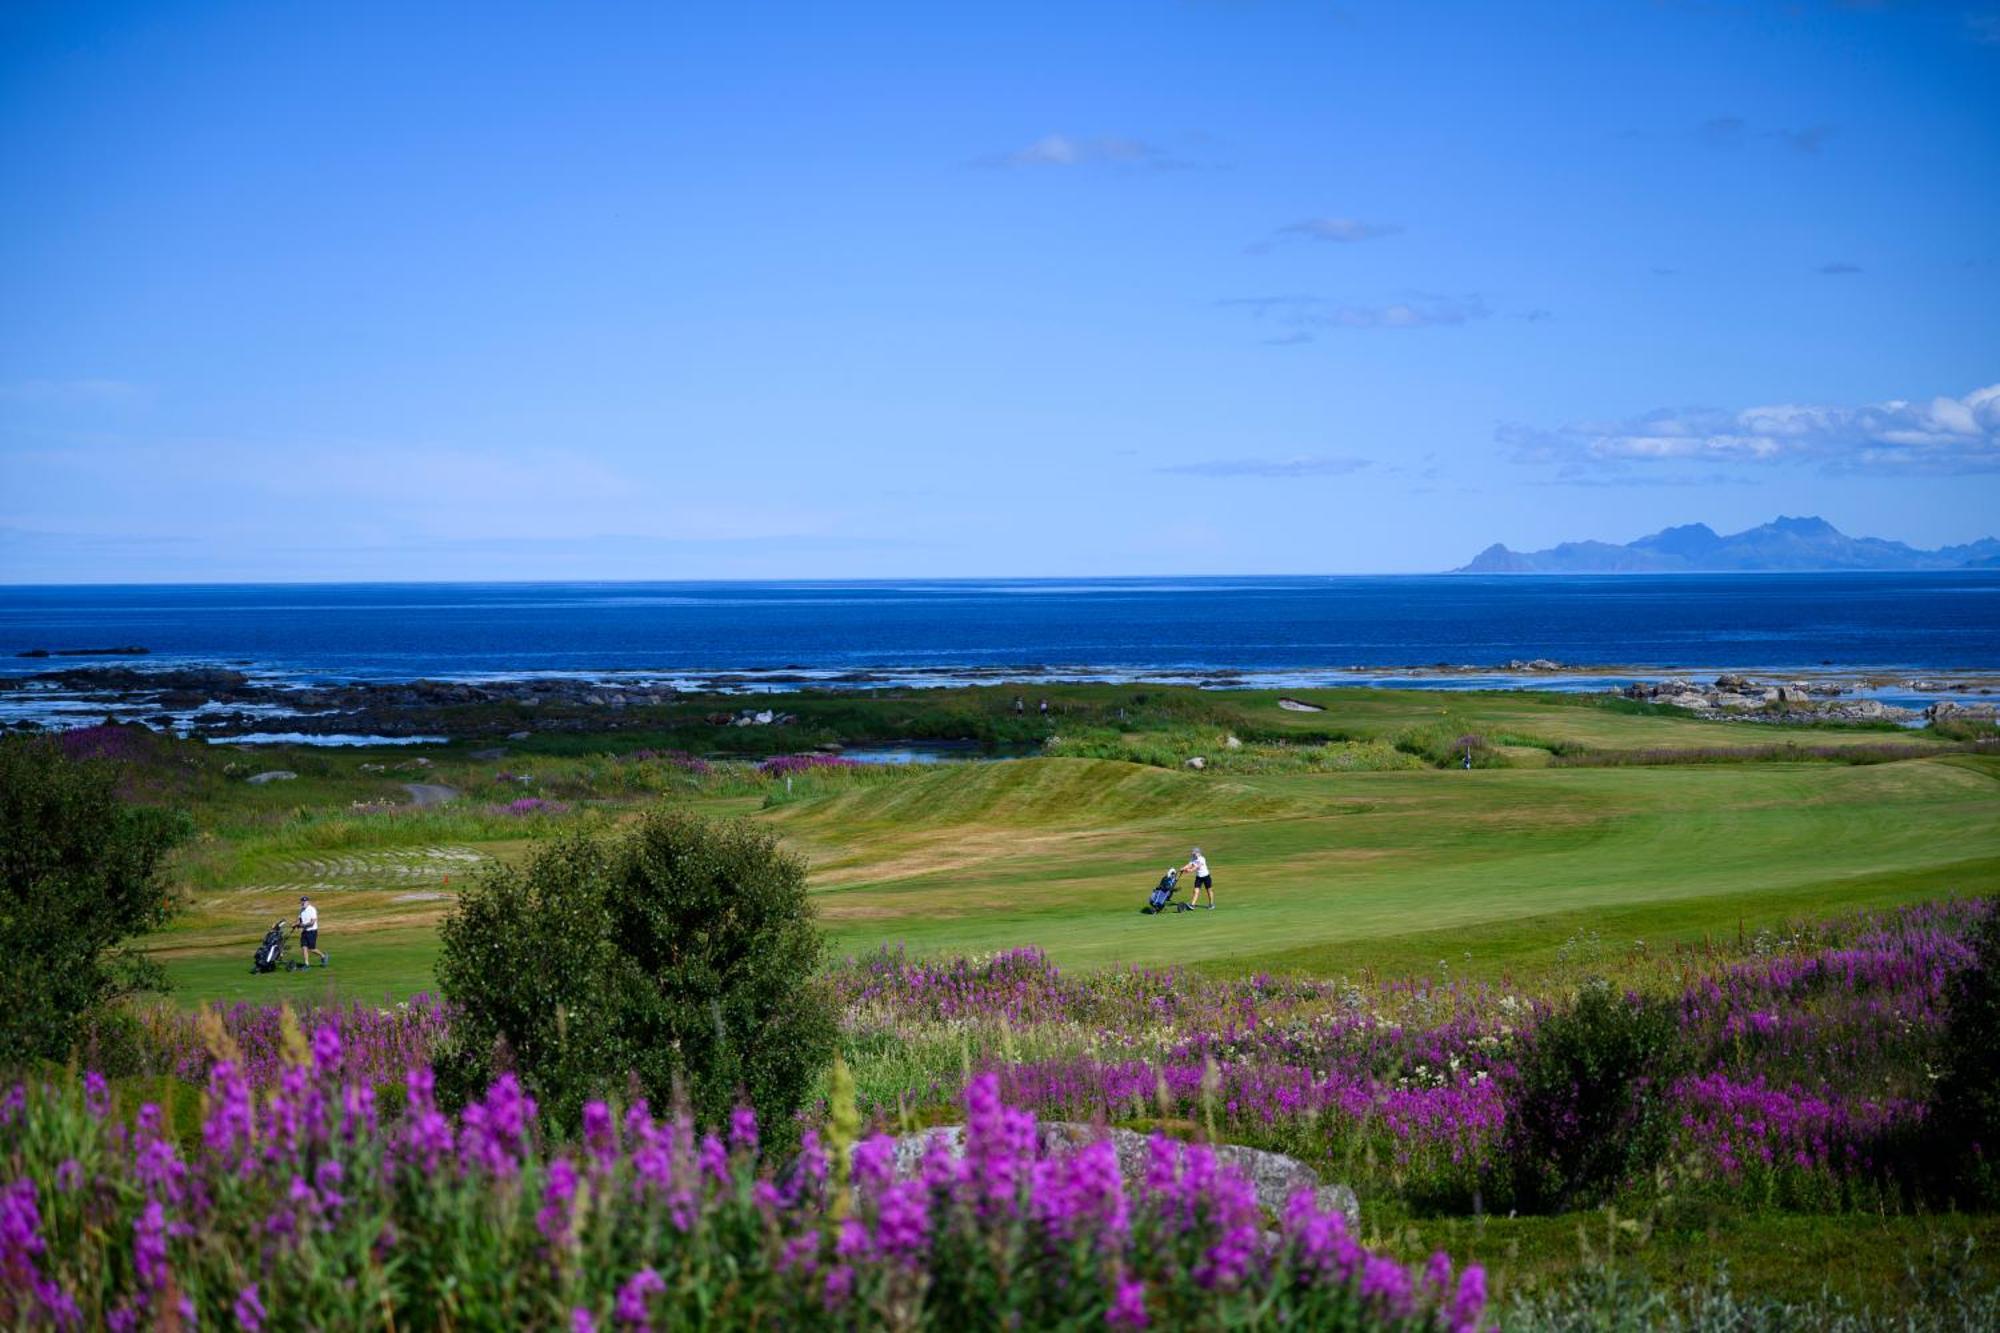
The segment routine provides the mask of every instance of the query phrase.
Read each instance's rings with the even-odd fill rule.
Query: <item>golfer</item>
[[[301,954],[305,964],[310,967],[314,953],[318,955],[321,967],[329,965],[325,953],[317,949],[318,929],[318,912],[308,897],[301,895],[298,922],[300,933]]]
[[[1200,847],[1192,847],[1190,861],[1182,867],[1182,874],[1193,873],[1195,885],[1190,901],[1191,906],[1199,906],[1201,891],[1206,890],[1209,896],[1208,909],[1214,910],[1215,902],[1209,865]]]

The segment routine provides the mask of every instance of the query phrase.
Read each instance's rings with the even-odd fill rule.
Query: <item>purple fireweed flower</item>
[[[882,1194],[878,1205],[874,1246],[884,1255],[893,1258],[913,1259],[925,1250],[929,1241],[931,1222],[928,1209],[928,1191],[920,1181],[909,1181],[890,1185]]]
[[[760,763],[757,767],[758,774],[768,777],[778,777],[803,774],[822,769],[844,770],[861,767],[859,761],[835,755],[819,754],[791,754],[775,756]]]
[[[560,1246],[567,1241],[571,1214],[579,1183],[578,1172],[567,1157],[558,1157],[549,1163],[543,1194],[543,1205],[537,1215],[537,1226],[544,1239],[554,1246]]]
[[[803,1235],[790,1238],[782,1244],[775,1266],[778,1272],[784,1273],[796,1270],[809,1275],[817,1270],[820,1239],[817,1232],[809,1232]]]
[[[885,1134],[876,1134],[856,1144],[852,1155],[853,1177],[856,1185],[865,1188],[879,1187],[894,1178],[895,1140]]]
[[[330,1076],[340,1071],[343,1054],[343,1043],[339,1029],[335,1024],[326,1023],[315,1027],[312,1039],[312,1052],[315,1068],[323,1075]]]
[[[721,1140],[712,1133],[704,1136],[699,1149],[699,1164],[702,1170],[721,1185],[727,1185],[731,1181],[728,1153]]]
[[[31,1284],[36,1301],[51,1324],[60,1329],[73,1329],[83,1327],[82,1313],[73,1296],[55,1282],[37,1278]]]
[[[591,1100],[584,1105],[582,1113],[583,1140],[599,1170],[607,1169],[618,1154],[618,1140],[611,1110],[607,1103],[600,1100]]]
[[[1369,1255],[1363,1263],[1360,1293],[1363,1301],[1374,1305],[1393,1319],[1408,1318],[1414,1307],[1408,1270],[1395,1260],[1381,1255]]]
[[[738,1106],[731,1114],[729,1142],[732,1149],[755,1153],[759,1145],[759,1135],[757,1118],[754,1109],[748,1106]]]
[[[0,1274],[13,1286],[21,1286],[37,1274],[35,1256],[44,1252],[45,1242],[38,1232],[41,1224],[35,1182],[23,1176],[0,1190]]]
[[[260,1333],[268,1314],[261,1301],[259,1283],[251,1283],[240,1291],[234,1303],[233,1312],[238,1325],[246,1333]]]
[[[824,1278],[822,1295],[823,1303],[828,1310],[838,1309],[852,1297],[855,1283],[855,1270],[847,1264],[838,1264],[828,1269]]]
[[[513,1072],[503,1073],[489,1089],[484,1101],[467,1106],[460,1120],[459,1158],[464,1166],[475,1167],[495,1176],[510,1176],[516,1172],[526,1149],[527,1136],[537,1110],[533,1097],[527,1096]]]
[[[313,1186],[317,1196],[314,1208],[331,1216],[336,1216],[347,1200],[338,1188],[345,1180],[345,1168],[339,1159],[328,1158],[323,1160],[315,1167]]]
[[[588,1309],[581,1307],[576,1307],[571,1310],[570,1325],[571,1333],[597,1333],[597,1325],[594,1317]]]
[[[209,1152],[224,1163],[246,1164],[248,1150],[254,1138],[254,1125],[249,1086],[231,1061],[218,1061],[209,1073],[209,1112],[203,1124],[203,1140]]]
[[[1145,1287],[1141,1280],[1120,1277],[1117,1283],[1114,1298],[1105,1315],[1107,1326],[1116,1329],[1144,1329],[1150,1322],[1144,1303]]]
[[[616,1299],[615,1314],[620,1321],[642,1330],[649,1328],[649,1304],[652,1297],[666,1292],[666,1284],[657,1272],[649,1266],[640,1269],[619,1288]]]
[[[140,1286],[149,1291],[157,1291],[164,1287],[170,1274],[164,1208],[157,1199],[148,1203],[133,1223],[133,1239],[134,1268]]]
[[[1479,1327],[1487,1299],[1484,1270],[1480,1265],[1472,1264],[1466,1267],[1461,1276],[1457,1292],[1451,1307],[1451,1333],[1473,1333]]]
[[[101,1074],[93,1070],[84,1072],[83,1079],[84,1102],[87,1113],[94,1118],[102,1119],[109,1111],[111,1102],[108,1082]]]
[[[57,1190],[64,1193],[74,1192],[81,1184],[83,1175],[81,1163],[75,1157],[68,1157],[58,1165],[55,1175],[55,1185]]]
[[[792,1193],[794,1201],[815,1193],[824,1187],[829,1175],[829,1161],[817,1132],[809,1129],[802,1133],[797,1161],[797,1173],[794,1179]]]

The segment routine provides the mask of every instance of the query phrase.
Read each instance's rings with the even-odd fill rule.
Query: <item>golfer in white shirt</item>
[[[1192,848],[1190,861],[1181,869],[1183,874],[1193,873],[1195,886],[1190,901],[1190,906],[1200,906],[1200,895],[1205,889],[1209,896],[1208,909],[1214,910],[1215,902],[1209,865],[1200,847]]]
[[[298,922],[301,952],[305,963],[310,967],[313,955],[317,954],[322,966],[328,966],[327,956],[317,948],[319,918],[317,910],[308,897],[301,895]]]

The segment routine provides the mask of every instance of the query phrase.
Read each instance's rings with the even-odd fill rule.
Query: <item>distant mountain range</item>
[[[1849,537],[1819,517],[1781,517],[1772,522],[1735,534],[1721,536],[1702,522],[1672,527],[1623,545],[1597,541],[1566,542],[1544,551],[1516,552],[1496,542],[1455,573],[1570,573],[1904,571],[2000,568],[2000,540],[1989,538],[1966,544],[1925,551],[1894,540]]]

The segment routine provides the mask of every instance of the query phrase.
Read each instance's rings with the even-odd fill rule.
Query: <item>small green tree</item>
[[[1557,1210],[1594,1205],[1622,1182],[1656,1165],[1665,1151],[1670,1124],[1665,1090],[1684,1062],[1676,1021],[1666,1006],[1621,995],[1600,979],[1585,985],[1572,1008],[1546,1017],[1526,1041],[1512,1079],[1506,1158],[1511,1168],[1515,1205],[1525,1211]]]
[[[585,1098],[621,1087],[630,1076],[657,1105],[683,1085],[702,1118],[717,1123],[739,1097],[747,1097],[769,1121],[796,1110],[831,1054],[835,1033],[832,1006],[820,975],[825,949],[807,897],[803,862],[779,849],[774,836],[742,822],[718,824],[684,813],[658,810],[617,836],[571,833],[540,848],[523,869],[497,871],[467,893],[444,925],[438,982],[461,1012],[444,1063],[447,1090],[469,1096],[507,1060],[557,1119],[572,1122]]]
[[[2000,1060],[1994,1052],[1995,1033],[2000,1031],[2000,900],[1994,900],[1968,937],[1975,953],[1972,963],[1953,977],[1948,994],[1948,1019],[1939,1054],[1940,1074],[1929,1121],[1931,1148],[1940,1158],[1941,1193],[1966,1205],[2000,1204]]]
[[[63,1059],[71,1052],[80,1017],[131,992],[165,987],[159,966],[124,947],[126,941],[164,925],[172,910],[172,898],[163,873],[163,860],[190,827],[184,814],[125,804],[117,796],[118,766],[111,760],[71,761],[51,738],[0,739],[0,1067],[12,1068],[37,1059]]]

